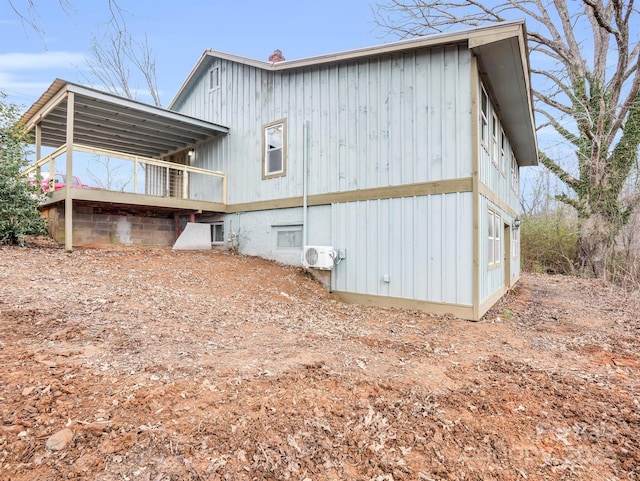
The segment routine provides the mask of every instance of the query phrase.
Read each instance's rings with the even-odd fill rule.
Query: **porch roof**
[[[40,125],[40,143],[45,146],[57,148],[67,142],[68,109],[70,94],[73,94],[73,142],[133,155],[158,158],[193,147],[214,137],[228,133],[229,128],[179,113],[62,80],[57,78],[42,96],[29,109],[21,118],[21,122],[29,132],[36,132],[36,126]]]

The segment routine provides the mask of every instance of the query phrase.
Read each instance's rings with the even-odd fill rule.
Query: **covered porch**
[[[62,80],[55,80],[37,102],[23,115],[21,122],[34,137],[36,161],[23,173],[42,187],[42,211],[49,219],[53,237],[63,241],[66,250],[71,251],[76,241],[86,242],[87,223],[99,215],[111,215],[109,222],[125,225],[122,218],[168,219],[161,222],[149,222],[139,227],[149,230],[157,223],[166,232],[168,222],[173,224],[177,233],[181,219],[199,214],[214,215],[225,211],[227,202],[227,174],[191,166],[200,146],[227,134],[229,128]],[[82,229],[74,228],[74,222],[82,222]],[[98,213],[88,221],[87,213]],[[114,225],[107,235],[113,238]]]

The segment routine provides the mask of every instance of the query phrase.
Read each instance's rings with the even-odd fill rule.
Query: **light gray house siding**
[[[499,111],[489,94],[485,93],[487,101],[485,114],[488,122],[486,133],[483,137],[483,109],[482,94],[486,91],[481,81],[478,85],[479,101],[477,126],[479,143],[477,147],[479,163],[479,182],[480,186],[479,207],[479,245],[479,280],[480,302],[493,305],[492,298],[503,288],[512,286],[520,275],[519,230],[515,226],[515,220],[519,211],[519,185],[514,179],[519,180],[519,166]],[[491,255],[491,233],[489,223],[493,220],[490,213],[499,216],[499,229],[494,228],[493,237],[499,236],[499,249]]]
[[[472,223],[469,216],[472,211],[472,194],[468,192],[333,204],[333,226],[335,245],[346,249],[347,259],[336,267],[332,288],[337,291],[398,298],[404,298],[439,303],[471,306],[473,299],[473,277],[469,275],[473,260]]]
[[[302,195],[302,162],[305,121],[309,127],[309,195],[466,177],[471,176],[470,145],[458,141],[460,137],[470,138],[470,117],[469,50],[451,46],[352,62],[279,72],[265,71],[256,67],[214,58],[195,80],[187,96],[173,108],[193,117],[206,114],[206,119],[231,127],[229,136],[197,149],[193,165],[222,171],[228,174],[229,204],[271,200]],[[287,171],[286,176],[262,180],[262,125],[284,118],[287,122]],[[221,86],[212,92],[208,90],[209,71],[219,68]]]
[[[310,59],[272,64],[210,51],[206,52],[172,104],[173,110],[229,127],[228,135],[197,146],[192,165],[227,173],[228,189],[225,232],[236,234],[240,252],[298,265],[303,246],[294,231],[304,223],[303,203],[306,162],[308,213],[306,245],[329,245],[342,254],[331,273],[331,289],[345,299],[368,304],[413,307],[477,320],[519,277],[519,233],[512,239],[519,206],[518,187],[513,182],[512,149],[525,157],[524,165],[536,165],[536,146],[529,92],[526,34],[522,21],[489,28],[439,36]],[[286,122],[286,173],[269,177],[263,175],[263,130],[278,121]],[[484,149],[480,118],[483,84],[487,93],[488,136],[499,131],[499,145],[489,138]],[[295,247],[279,245],[288,236],[296,241]],[[211,189],[210,185],[191,182],[191,189]],[[495,155],[490,150],[505,151],[503,166]],[[491,217],[493,234],[487,230]]]

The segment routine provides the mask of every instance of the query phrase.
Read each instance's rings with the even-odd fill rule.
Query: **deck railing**
[[[186,165],[75,144],[73,148],[72,175],[76,177],[86,186],[112,191],[182,199],[227,203],[227,177],[224,173]],[[54,175],[66,173],[66,161],[67,145],[65,144],[39,159],[22,172],[34,179],[47,179],[52,182]],[[44,180],[46,190],[52,190]]]

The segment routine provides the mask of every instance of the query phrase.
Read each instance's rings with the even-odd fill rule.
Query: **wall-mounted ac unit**
[[[337,255],[336,251],[330,246],[304,246],[301,260],[304,267],[309,268],[309,267],[318,269],[329,270],[333,269],[334,265],[334,260]]]

